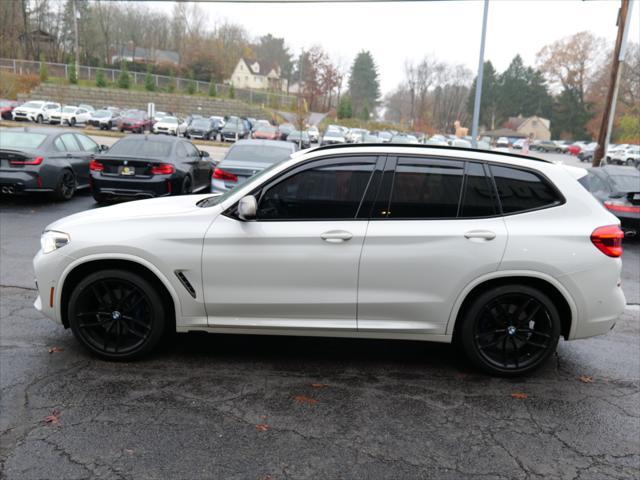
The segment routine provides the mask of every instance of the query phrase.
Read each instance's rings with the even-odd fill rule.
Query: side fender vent
[[[194,288],[181,270],[177,270],[176,269],[175,274],[187,291],[193,298],[196,298],[196,292]]]

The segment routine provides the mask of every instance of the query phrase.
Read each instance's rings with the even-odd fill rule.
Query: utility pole
[[[478,135],[479,119],[483,80],[484,60],[484,54],[486,34],[488,13],[489,0],[484,0],[484,8],[482,30],[480,46],[479,63],[476,84],[472,125],[472,147],[477,149],[477,139]]]
[[[76,77],[79,78],[79,50],[78,27],[78,13],[76,7],[76,0],[72,0],[73,13],[74,33],[75,42],[74,47],[75,57],[75,61]]]
[[[299,142],[299,150],[303,149],[302,148],[303,132],[303,118],[302,114],[303,110],[302,84],[302,80],[303,74],[302,74],[304,59],[304,48],[301,51],[299,66],[298,85],[298,126],[300,135]]]
[[[592,162],[592,166],[596,167],[600,166],[602,159],[606,153],[610,137],[614,119],[620,73],[620,63],[624,60],[626,40],[630,15],[630,0],[622,0],[617,19],[618,33],[617,35],[606,101],[598,137],[598,144]]]

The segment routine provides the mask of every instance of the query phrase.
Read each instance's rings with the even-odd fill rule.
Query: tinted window
[[[346,219],[355,218],[363,195],[367,187],[374,165],[373,160],[367,160],[359,161],[355,158],[352,162],[312,167],[298,173],[294,174],[267,190],[261,198],[257,217],[262,220],[295,220]]]
[[[640,175],[636,172],[631,172],[627,175],[612,175],[610,178],[614,185],[616,190],[623,192],[636,192],[640,191]]]
[[[55,138],[54,145],[56,149],[57,150],[63,152],[67,150],[65,145],[62,140],[61,137]]]
[[[514,168],[495,166],[491,166],[491,170],[494,177],[502,207],[503,213],[510,213],[540,208],[560,203],[561,199],[549,183],[540,176],[534,173]]]
[[[67,151],[73,152],[81,150],[73,134],[64,134],[59,137],[65,146]]]
[[[289,158],[292,152],[292,148],[288,146],[272,145],[260,145],[234,144],[228,151],[225,157],[225,160],[260,162],[270,164]]]
[[[97,153],[99,149],[98,150],[98,145],[92,140],[88,137],[83,135],[76,135],[77,140],[78,140],[82,147],[85,151]]]
[[[127,139],[116,142],[109,150],[109,155],[137,155],[155,157],[166,157],[170,155],[172,147],[172,144],[166,141],[149,139]]]
[[[187,152],[184,144],[183,143],[179,143],[176,148],[176,153],[179,157],[183,158],[187,156]]]
[[[191,143],[185,142],[184,145],[185,148],[189,157],[199,157],[199,153],[195,146],[194,147]]]
[[[490,216],[496,214],[495,203],[493,195],[493,189],[491,185],[490,180],[485,174],[483,165],[475,163],[468,163],[467,165],[463,198],[459,216],[465,218]]]
[[[0,135],[0,148],[6,148],[10,149],[15,148],[37,148],[41,145],[47,137],[47,134],[19,131],[3,130]]]
[[[408,159],[400,159],[397,165],[393,183],[390,206],[387,214],[387,218],[455,218],[457,215],[463,176],[463,162],[435,161],[424,161]]]

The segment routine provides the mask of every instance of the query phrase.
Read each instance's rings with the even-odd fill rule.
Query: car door
[[[498,268],[506,246],[507,234],[504,221],[500,216],[494,190],[486,167],[481,163],[419,157],[402,157],[388,159],[380,195],[374,207],[362,252],[358,292],[358,331],[415,334],[443,335],[455,300],[466,285],[475,279]]]
[[[258,328],[298,329],[311,331],[326,329],[355,331],[358,265],[368,220],[357,216],[364,193],[374,187],[371,183],[376,157],[350,156],[315,160],[286,173],[254,192],[258,201],[257,219],[253,221],[240,221],[232,209],[221,215],[213,222],[205,237],[203,255],[203,275],[205,303],[210,327],[233,326]]]
[[[81,186],[88,184],[89,172],[90,154],[82,149],[74,134],[72,133],[65,133],[60,135],[59,140],[64,145],[65,151],[64,155],[75,174],[78,185]]]
[[[82,149],[82,153],[78,152],[78,156],[81,156],[83,162],[80,168],[82,169],[82,173],[79,177],[79,182],[81,186],[88,185],[89,175],[89,165],[94,156],[100,152],[100,148],[99,145],[86,135],[77,133],[76,132],[75,136]]]
[[[194,190],[200,189],[204,186],[209,184],[210,180],[208,177],[208,173],[210,170],[210,164],[201,157],[197,148],[189,142],[184,142],[187,153],[187,158],[193,168]]]

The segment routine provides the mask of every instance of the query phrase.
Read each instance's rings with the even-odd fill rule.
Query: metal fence
[[[70,65],[57,63],[0,58],[0,70],[20,74],[39,74],[42,62],[47,66],[48,76],[69,79]],[[236,88],[234,98],[249,103],[276,108],[292,108],[297,104],[295,96],[260,90],[240,89]],[[207,94],[210,88],[210,82],[206,82],[182,78],[178,78],[154,74],[150,74],[157,89],[169,90],[170,85],[174,82],[175,91],[187,92],[190,84],[194,85],[195,92]],[[121,74],[121,70],[108,68],[84,66],[77,66],[77,78],[82,80],[95,81],[98,71],[102,71],[107,82],[115,83]],[[147,73],[128,71],[131,81],[133,85],[144,85]],[[230,85],[216,83],[217,96],[229,98],[230,90]]]

